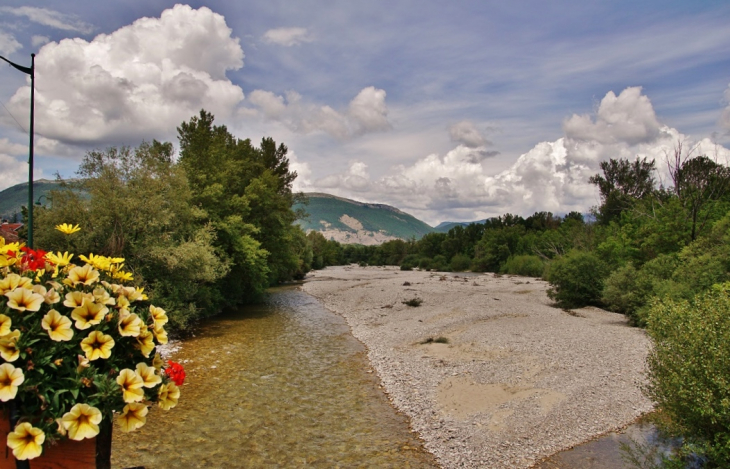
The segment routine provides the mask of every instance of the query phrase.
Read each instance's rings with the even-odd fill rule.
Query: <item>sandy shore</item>
[[[553,307],[546,295],[547,283],[538,279],[506,276],[404,272],[392,268],[331,267],[311,274],[302,289],[321,299],[326,307],[344,316],[356,337],[367,346],[369,358],[395,406],[410,417],[413,425],[444,468],[478,467],[501,468],[529,467],[540,459],[626,425],[653,407],[640,391],[649,341],[641,329],[628,327],[623,316],[592,307],[567,312]],[[415,298],[423,299],[421,307],[410,307],[401,302]],[[440,337],[448,338],[448,343],[422,343]]]

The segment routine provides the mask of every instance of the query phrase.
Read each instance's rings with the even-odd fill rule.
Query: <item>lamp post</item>
[[[34,64],[35,58],[35,54],[31,53],[31,68],[25,67],[12,62],[4,57],[0,56],[0,58],[18,70],[31,76],[31,91],[30,114],[29,149],[29,177],[28,200],[28,235],[27,244],[29,248],[33,248],[33,174],[34,164],[33,162],[34,152],[34,73],[35,69]]]

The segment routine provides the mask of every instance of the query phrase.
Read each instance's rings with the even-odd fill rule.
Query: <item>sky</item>
[[[157,139],[177,143],[177,127],[205,108],[236,137],[257,142],[268,136],[288,147],[291,166],[298,174],[295,190],[325,192],[361,201],[393,205],[433,225],[446,221],[470,221],[510,213],[527,216],[537,211],[585,212],[600,202],[596,188],[587,182],[608,158],[655,158],[661,182],[666,180],[666,159],[681,141],[686,156],[707,155],[726,165],[730,159],[730,7],[728,1],[632,0],[485,1],[371,0],[367,2],[251,0],[243,3],[218,0],[180,4],[163,0],[90,1],[0,0],[0,56],[29,67],[31,53],[36,53],[35,126],[35,178],[73,177],[85,152]],[[1,62],[0,75],[0,190],[28,180],[29,77]]]

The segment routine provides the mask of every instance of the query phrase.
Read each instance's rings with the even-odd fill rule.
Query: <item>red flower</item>
[[[168,361],[169,367],[165,368],[165,372],[170,379],[178,386],[182,385],[185,379],[186,375],[184,370],[182,366],[178,363],[172,361]]]
[[[41,269],[45,269],[46,261],[45,256],[47,252],[40,249],[36,250],[31,249],[25,246],[20,248],[25,254],[21,257],[21,262],[27,269],[35,271]]]

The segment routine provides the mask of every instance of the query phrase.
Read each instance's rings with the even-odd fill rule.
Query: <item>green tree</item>
[[[601,224],[608,225],[611,221],[616,220],[620,217],[621,213],[633,207],[636,201],[645,198],[653,192],[655,185],[653,174],[655,167],[655,162],[637,158],[634,162],[624,159],[613,159],[599,163],[604,175],[597,174],[589,178],[589,182],[596,185],[599,190],[602,204],[596,210],[597,219]]]

